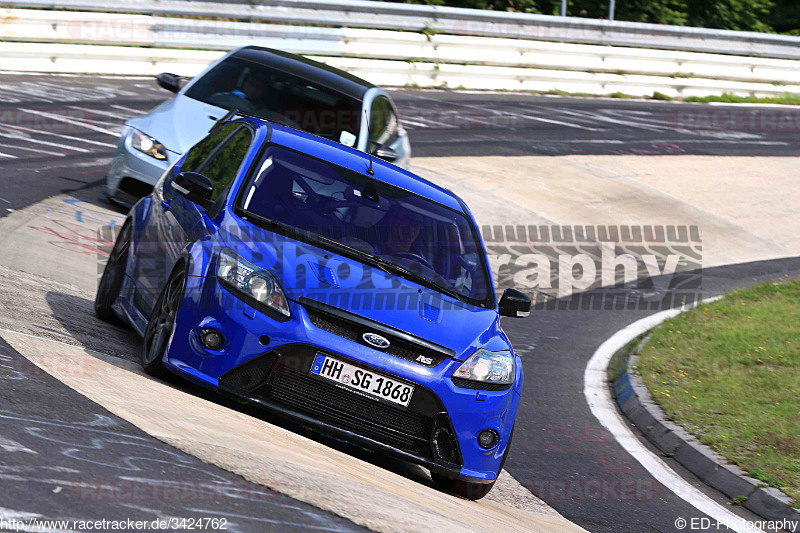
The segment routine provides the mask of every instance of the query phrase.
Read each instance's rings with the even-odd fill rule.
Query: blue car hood
[[[339,308],[414,335],[454,351],[456,360],[464,360],[478,348],[493,345],[495,349],[510,349],[501,330],[496,310],[468,305],[450,297],[343,256],[301,242],[279,237],[277,242],[265,242],[260,239],[241,239],[241,234],[225,232],[223,240],[244,259],[273,273],[281,284],[287,297],[294,302],[307,298]],[[384,303],[376,308],[376,299],[393,297],[395,305]],[[405,297],[404,304],[396,304],[401,294]],[[372,305],[365,305],[363,300],[371,298]],[[389,285],[394,288],[380,288]]]
[[[168,150],[177,154],[182,154],[206,136],[216,121],[224,116],[226,110],[199,101],[179,94],[161,104],[147,114],[130,119],[127,124],[152,137],[163,144]]]

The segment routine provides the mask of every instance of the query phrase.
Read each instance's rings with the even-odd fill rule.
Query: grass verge
[[[744,470],[751,476],[782,490],[794,500],[794,506],[800,509],[800,280],[787,280],[783,282],[768,283],[735,292],[716,302],[701,306],[666,322],[652,332],[650,340],[643,348],[638,368],[654,399],[670,418]]]
[[[721,95],[713,96],[698,97],[694,96],[685,98],[684,101],[689,102],[709,103],[712,102],[738,103],[751,103],[755,104],[762,103],[792,105],[800,105],[800,94],[786,93],[777,96],[769,97],[739,96],[726,92]]]

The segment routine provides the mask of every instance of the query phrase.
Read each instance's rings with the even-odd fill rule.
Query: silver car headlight
[[[226,248],[221,251],[219,255],[217,269],[217,277],[221,284],[246,301],[254,302],[256,307],[263,306],[289,318],[290,314],[288,302],[279,283],[269,271],[262,269],[244,260],[231,250]]]
[[[483,349],[479,349],[468,358],[454,373],[452,378],[458,378],[480,382],[495,384],[512,384],[514,380],[514,355],[509,351],[498,351],[494,352]]]
[[[162,144],[155,139],[142,133],[133,128],[131,136],[131,145],[137,150],[158,160],[167,160],[167,151],[163,144]]]

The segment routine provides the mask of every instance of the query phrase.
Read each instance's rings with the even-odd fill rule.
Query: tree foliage
[[[769,24],[771,11],[775,6],[773,0],[692,0],[688,5],[688,24],[694,26],[736,30],[767,32],[774,30]],[[799,9],[797,4],[795,0],[795,8]]]
[[[796,0],[616,0],[615,19],[618,20],[748,31],[800,34],[800,1]],[[559,15],[562,0],[385,0],[411,3],[494,10]],[[608,17],[610,0],[568,0],[567,14],[571,16],[603,19]]]

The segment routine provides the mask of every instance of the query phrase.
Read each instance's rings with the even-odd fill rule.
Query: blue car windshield
[[[377,266],[399,267],[386,271],[413,276],[411,281],[424,281],[423,285],[476,305],[494,305],[485,256],[474,225],[466,214],[415,194],[364,175],[284,148],[269,146],[240,194],[239,208],[279,227],[291,228],[321,240],[346,245],[339,252],[346,256],[349,249],[353,258],[369,264],[372,260],[378,262]]]

